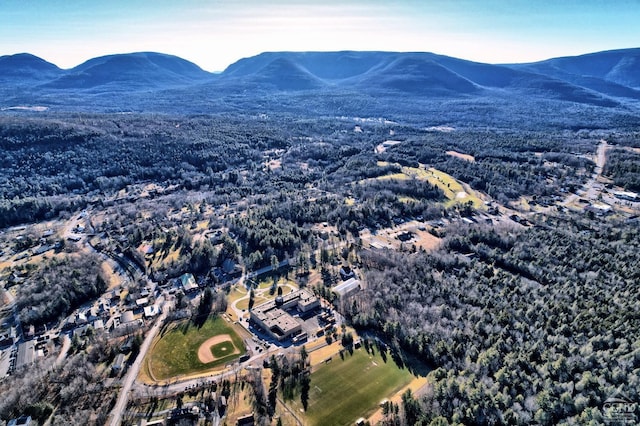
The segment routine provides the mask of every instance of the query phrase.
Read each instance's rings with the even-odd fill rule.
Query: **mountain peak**
[[[9,80],[17,82],[15,83],[37,80],[47,80],[56,77],[62,73],[63,71],[55,65],[46,61],[43,59],[28,53],[19,53],[17,54],[0,56],[0,80]]]
[[[48,87],[60,89],[102,89],[106,87],[116,90],[147,89],[173,87],[193,84],[211,79],[213,75],[203,70],[193,63],[176,56],[152,52],[138,52],[134,53],[109,55],[91,59],[69,70],[67,74],[49,83]]]

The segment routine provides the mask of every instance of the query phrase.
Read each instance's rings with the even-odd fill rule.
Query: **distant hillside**
[[[636,89],[640,89],[640,49],[626,49],[593,53],[579,56],[556,58],[534,63],[510,65],[515,69],[526,69],[538,73],[572,81],[589,83],[587,78],[597,79],[617,85],[612,87],[625,86]]]
[[[294,90],[292,91],[318,89],[327,85],[324,81],[311,73],[303,66],[290,58],[282,57],[277,57],[270,60],[264,60],[256,61],[249,66],[245,66],[230,72],[223,73],[220,84],[224,85],[227,81],[231,81],[236,84],[252,87],[257,87],[264,90],[272,89],[281,90]]]
[[[105,56],[92,59],[68,71],[61,77],[48,83],[45,87],[59,89],[91,89],[95,88],[115,90],[148,89],[154,89],[193,84],[212,79],[213,75],[203,70],[193,63],[174,56],[156,53],[143,52],[137,53]]]
[[[624,115],[640,106],[640,48],[595,53],[581,56],[551,59],[535,63],[502,65],[486,64],[425,52],[340,51],[336,52],[269,52],[238,60],[220,74],[212,74],[179,57],[151,52],[111,55],[92,59],[69,70],[63,70],[33,55],[25,54],[0,57],[0,107],[31,104],[66,109],[125,111],[132,110],[145,111],[198,112],[247,111],[281,108],[286,111],[313,110],[326,114],[346,112],[380,114],[386,110],[416,114],[418,102],[425,109],[428,103],[449,101],[481,104],[486,117],[508,116],[512,110],[506,104],[516,101],[524,109],[542,102],[558,102],[568,108],[578,104],[588,107],[620,108]],[[460,114],[468,115],[467,109]]]
[[[0,56],[0,81],[11,84],[26,84],[41,81],[45,81],[50,80],[62,75],[63,71],[55,65],[48,62],[36,56],[26,53],[12,55]]]
[[[381,52],[339,51],[341,52],[266,52],[253,57],[241,59],[227,67],[223,74],[230,76],[242,76],[252,74],[257,72],[271,62],[277,59],[286,59],[300,65],[318,78],[326,80],[339,80],[361,75],[375,67],[389,62],[393,57],[399,55],[395,53]]]
[[[450,95],[469,94],[478,91],[478,85],[430,59],[418,56],[400,56],[384,68],[366,73],[363,78],[358,79],[356,86],[364,90],[379,89],[393,90],[408,94],[431,95]]]
[[[554,75],[546,75],[525,67],[515,67],[478,63],[431,53],[363,52],[344,51],[340,52],[268,52],[249,58],[242,59],[231,65],[223,72],[222,77],[235,77],[237,84],[242,77],[253,84],[262,82],[283,89],[308,90],[322,87],[322,80],[334,87],[376,94],[398,92],[408,95],[441,97],[471,95],[490,96],[492,92],[480,89],[501,89],[500,95],[507,91],[521,97],[526,95],[601,106],[616,106],[618,101],[609,97],[630,97],[635,99],[635,91],[629,88],[600,85],[578,85]],[[273,69],[275,61],[282,61],[279,69]],[[290,87],[284,82],[291,79]]]

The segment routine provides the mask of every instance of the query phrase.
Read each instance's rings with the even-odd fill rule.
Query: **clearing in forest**
[[[446,154],[463,160],[471,162],[475,162],[475,160],[474,156],[468,154],[464,154],[456,151],[450,150],[451,151],[446,151]]]
[[[421,168],[403,167],[402,170],[406,175],[425,180],[442,190],[449,201],[446,203],[447,207],[457,203],[464,203],[471,202],[475,208],[483,208],[483,202],[479,197],[477,193],[448,174],[434,168],[425,169]]]
[[[376,178],[379,180],[406,180],[411,178],[426,181],[442,190],[448,201],[444,204],[448,207],[457,204],[471,202],[476,209],[484,209],[484,204],[478,193],[448,174],[434,168],[425,169],[422,165],[419,167],[410,167],[402,166],[402,172],[383,176]]]

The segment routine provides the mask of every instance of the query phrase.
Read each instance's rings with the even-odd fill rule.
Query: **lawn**
[[[229,305],[241,298],[247,296],[248,292],[245,288],[237,286],[234,286],[227,296],[228,303]]]
[[[380,401],[407,385],[415,377],[406,369],[400,369],[388,355],[384,361],[376,349],[375,355],[368,354],[364,349],[356,349],[351,356],[347,351],[343,360],[337,355],[328,363],[320,366],[311,374],[311,387],[309,395],[309,404],[306,416],[310,425],[351,425],[358,417],[365,417],[376,410]]]
[[[237,358],[246,352],[241,339],[230,324],[218,317],[211,317],[199,328],[189,321],[184,321],[170,325],[161,335],[156,342],[145,360],[147,370],[151,378],[158,380],[165,380],[173,377],[198,373],[223,365]],[[214,345],[212,352],[216,357],[222,356],[214,362],[203,364],[198,358],[198,348],[209,338],[223,334],[229,334],[235,347],[239,349],[240,353],[233,354],[234,350],[229,342]]]

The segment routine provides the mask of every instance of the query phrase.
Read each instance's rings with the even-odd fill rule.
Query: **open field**
[[[358,418],[374,412],[381,400],[391,395],[411,382],[414,377],[407,369],[400,369],[388,355],[384,361],[376,348],[374,356],[362,349],[356,349],[351,356],[346,350],[344,354],[344,360],[338,355],[333,356],[332,360],[325,364],[319,366],[311,375],[311,385],[308,409],[306,415],[310,425],[345,425],[352,424]],[[298,410],[299,402],[295,400],[294,404]]]
[[[118,286],[122,281],[118,274],[110,262],[104,261],[101,265],[101,269],[103,273],[103,277],[107,277],[107,290],[111,290]]]
[[[432,250],[438,247],[441,243],[441,239],[433,235],[426,230],[422,230],[418,228],[410,229],[414,234],[413,244],[426,250]]]
[[[401,248],[402,244],[398,236],[407,232],[412,233],[412,239],[404,243],[405,248],[412,245],[428,250],[432,250],[438,247],[441,243],[441,239],[433,235],[427,231],[427,226],[417,221],[410,221],[393,228],[382,229],[373,234],[368,230],[362,231],[360,235],[362,240],[374,246],[391,248],[397,250]]]
[[[312,367],[319,366],[326,360],[331,357],[338,356],[339,350],[343,348],[339,340],[336,340],[327,346],[326,341],[323,337],[306,344],[305,346],[309,354],[309,361]]]
[[[414,176],[417,178],[426,180],[433,185],[441,189],[449,201],[445,204],[448,206],[458,203],[465,203],[471,201],[475,208],[483,208],[483,201],[475,193],[468,188],[463,187],[461,183],[451,176],[439,170],[432,168],[427,169],[417,168],[403,167],[403,172],[410,176]]]
[[[249,301],[249,297],[239,301],[236,305],[237,308],[243,310],[248,310]],[[260,305],[261,304],[267,301],[267,299],[263,297],[259,296],[255,296],[254,301],[254,306]]]
[[[235,359],[246,352],[241,339],[236,332],[233,327],[220,318],[211,317],[199,328],[189,321],[173,324],[163,331],[145,360],[145,366],[149,375],[152,380],[165,380],[173,377],[201,372],[223,365]],[[225,336],[224,342],[216,342],[212,349],[216,349],[216,354],[211,353],[211,362],[205,363],[201,362],[197,352],[206,341],[216,336]]]
[[[480,209],[484,208],[483,202],[479,195],[467,185],[464,185],[448,174],[433,168],[426,169],[421,166],[420,168],[403,166],[402,172],[383,176],[375,178],[379,180],[404,180],[412,178],[428,182],[442,190],[448,201],[444,204],[448,207],[458,203],[463,203],[472,202],[474,207]],[[388,164],[383,162],[378,162],[378,166]]]
[[[475,162],[475,158],[471,155],[467,154],[465,154],[455,151],[446,151],[446,154],[463,160],[471,162]]]
[[[180,250],[173,247],[165,251],[159,251],[152,254],[147,260],[149,267],[154,268],[161,268],[165,267],[173,262],[178,262],[180,255]]]

